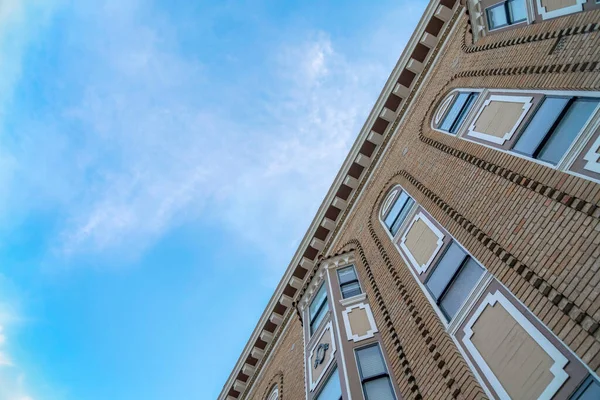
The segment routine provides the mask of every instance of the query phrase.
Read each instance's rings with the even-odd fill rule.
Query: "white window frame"
[[[586,0],[576,0],[576,4],[571,6],[551,11],[546,11],[545,7],[541,4],[541,0],[536,0],[536,3],[538,11],[543,20],[549,19],[567,15],[583,11],[583,6],[586,2]]]
[[[363,340],[368,339],[374,337],[374,334],[378,332],[378,328],[377,327],[369,304],[364,303],[360,303],[354,305],[348,306],[342,313],[344,324],[346,330],[346,334],[348,341],[359,342]],[[358,335],[352,334],[352,330],[350,325],[349,314],[355,309],[361,309],[365,310],[371,329],[366,332],[365,335],[360,336]]]
[[[474,117],[471,124],[468,129],[467,135],[481,139],[490,142],[502,145],[508,140],[510,140],[525,117],[533,103],[533,97],[529,96],[518,96],[496,95],[492,95],[489,99],[485,100]],[[517,103],[522,103],[523,105],[522,111],[520,116],[513,127],[501,138],[481,132],[476,131],[475,128],[477,121],[487,106],[494,101],[498,102]]]
[[[564,369],[569,360],[535,327],[498,289],[493,293],[488,293],[466,324],[463,330],[465,335],[463,339],[463,343],[479,367],[482,371],[494,390],[502,400],[510,400],[511,399],[500,382],[496,377],[471,340],[474,333],[472,329],[477,320],[488,305],[493,306],[499,302],[503,307],[526,331],[555,362],[550,369],[554,378],[538,398],[538,400],[550,400],[569,377]]]
[[[406,254],[414,268],[421,274],[427,271],[430,266],[443,245],[443,240],[445,236],[424,214],[421,210],[413,219],[406,229],[405,229],[400,241],[400,246]],[[436,248],[428,260],[424,265],[420,265],[406,245],[405,243],[407,234],[412,228],[412,227],[418,220],[422,220],[433,232],[438,237]]]
[[[477,93],[478,96],[471,108],[465,117],[463,123],[457,130],[455,134],[434,127],[434,121],[437,116],[438,112],[436,111],[435,117],[431,119],[430,124],[430,128],[435,131],[448,135],[452,137],[459,137],[465,129],[466,124],[471,118],[474,112],[479,108],[481,103],[483,102],[482,98],[485,93],[485,89],[469,88],[459,88],[451,91],[442,102],[439,107],[445,104],[448,100],[448,97],[452,99],[450,103],[444,107],[445,109],[436,125],[442,120],[448,110],[449,106],[454,99],[459,93],[464,92],[470,92]]]

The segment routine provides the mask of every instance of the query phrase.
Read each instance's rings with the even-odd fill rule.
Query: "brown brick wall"
[[[426,399],[478,398],[486,397],[436,314],[379,222],[377,212],[384,192],[398,182],[497,278],[505,284],[523,303],[596,372],[600,371],[600,332],[595,324],[600,318],[599,284],[600,228],[597,211],[588,216],[587,210],[600,201],[600,185],[491,149],[431,130],[430,123],[433,106],[451,89],[463,87],[490,88],[600,90],[600,34],[593,24],[600,20],[600,11],[593,11],[569,16],[487,37],[472,46],[466,28],[466,17],[462,18],[409,112],[388,144],[386,152],[332,249],[336,251],[347,242],[358,241],[391,319],[393,330],[387,329],[383,310],[371,299],[376,321],[382,332],[385,348],[391,360],[396,353],[392,334],[396,332],[421,395]],[[414,396],[399,358],[392,365],[404,398]],[[564,48],[550,54],[562,29]],[[368,282],[368,270],[359,261],[358,270],[363,282]],[[572,200],[539,189],[552,188],[576,198]],[[376,296],[371,285],[365,285],[369,298]],[[582,211],[577,210],[578,200],[589,206]],[[483,162],[495,165],[499,169],[487,170]],[[539,183],[538,191],[534,190],[532,182]],[[435,143],[446,146],[442,151]]]
[[[600,185],[523,159],[431,130],[430,121],[434,106],[450,89],[464,87],[491,88],[600,90],[600,34],[595,24],[600,20],[600,11],[590,11],[488,36],[472,46],[467,29],[467,17],[462,16],[410,109],[387,145],[383,156],[329,253],[351,248],[356,252],[357,268],[372,307],[392,369],[404,398],[445,399],[478,399],[486,396],[432,307],[379,222],[377,214],[383,195],[394,184],[400,184],[498,279],[506,285],[527,307],[596,372],[600,372],[600,276],[598,272],[600,251]],[[291,325],[279,340],[271,359],[263,368],[251,398],[262,400],[278,375],[283,374],[283,400],[304,399],[303,342],[300,323],[294,314]]]
[[[303,344],[302,327],[297,317],[293,315],[286,330],[280,338],[271,355],[272,358],[264,366],[260,376],[255,382],[253,386],[254,390],[249,398],[254,400],[265,400],[274,384],[280,384],[280,400],[305,400],[305,395],[303,353]]]

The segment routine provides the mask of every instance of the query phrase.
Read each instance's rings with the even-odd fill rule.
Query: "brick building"
[[[600,4],[594,0],[431,0],[313,221],[223,389],[219,399],[293,400],[310,399],[509,399],[600,399],[600,147]]]

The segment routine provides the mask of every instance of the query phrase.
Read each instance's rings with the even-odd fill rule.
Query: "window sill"
[[[364,301],[366,298],[366,293],[361,293],[361,294],[351,297],[344,299],[342,299],[339,301],[342,306],[346,306],[359,302]]]

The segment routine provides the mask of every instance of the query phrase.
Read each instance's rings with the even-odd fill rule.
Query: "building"
[[[600,110],[600,5],[597,0],[496,0],[431,0],[343,165],[223,389],[219,399],[291,400],[370,399],[600,399]]]

